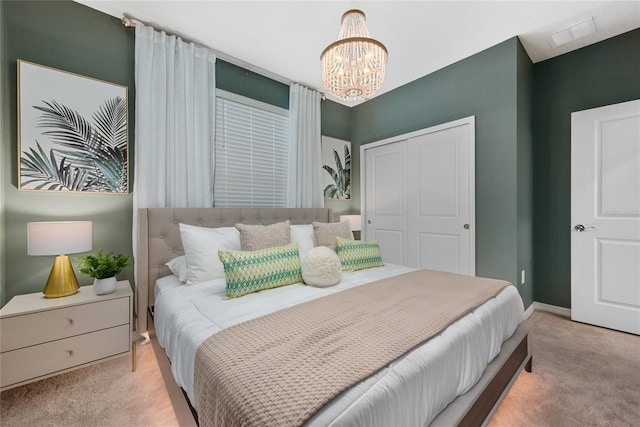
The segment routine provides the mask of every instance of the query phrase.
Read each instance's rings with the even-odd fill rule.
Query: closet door
[[[407,143],[408,163],[408,216],[407,220],[408,238],[408,266],[438,270],[475,275],[475,252],[472,246],[473,231],[471,178],[472,168],[471,126],[468,122],[450,127],[440,127],[409,139]]]
[[[406,202],[407,198],[406,185],[407,175],[402,171],[406,171],[406,141],[399,141],[392,144],[387,144],[367,149],[364,156],[365,162],[365,170],[364,225],[363,230],[367,240],[375,240],[379,243],[383,260],[394,264],[407,265],[407,221]]]
[[[475,275],[475,118],[473,116],[361,146],[361,176],[363,227],[363,239],[378,240],[384,261],[408,266]]]

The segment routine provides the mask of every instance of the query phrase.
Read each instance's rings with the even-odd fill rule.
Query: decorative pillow
[[[334,251],[324,246],[319,246],[310,250],[301,262],[302,276],[306,284],[318,287],[325,287],[335,285],[341,280],[342,274],[342,269],[340,260]]]
[[[309,251],[315,247],[314,227],[310,224],[305,224],[301,225],[290,225],[290,242],[298,244],[300,259],[303,260],[306,255]]]
[[[243,251],[253,251],[262,249],[287,245],[290,241],[290,220],[270,225],[256,225],[236,224],[236,228],[239,230],[240,234],[241,247]]]
[[[302,282],[301,267],[297,244],[293,243],[283,246],[270,248],[254,251],[219,251],[219,258],[225,268],[227,297],[233,298],[258,291],[292,284]]]
[[[238,231],[235,227],[230,227],[210,228],[193,226],[181,223],[179,224],[182,241],[185,252],[187,269],[186,278],[186,284],[192,284],[215,279],[224,278],[225,274],[223,266],[218,257],[218,250],[240,250],[240,235]]]
[[[187,278],[187,271],[186,258],[184,255],[178,257],[171,260],[165,264],[175,276],[177,276],[182,283],[186,282]]]
[[[336,251],[336,237],[340,237],[346,239],[353,239],[353,235],[348,221],[337,223],[329,223],[313,222],[312,225],[314,229],[316,244],[316,246],[325,246]]]
[[[355,271],[368,268],[376,267],[384,265],[381,258],[379,244],[375,241],[362,241],[345,239],[337,237],[337,247],[336,251],[342,265],[343,271]]]

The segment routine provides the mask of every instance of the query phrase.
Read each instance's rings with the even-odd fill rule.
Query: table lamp
[[[92,221],[60,221],[58,222],[31,222],[27,223],[28,247],[28,254],[34,256],[57,256],[54,262],[45,287],[43,293],[46,298],[54,298],[68,296],[78,292],[79,286],[71,263],[67,254],[86,252],[92,250]]]
[[[352,231],[361,231],[361,215],[340,215],[340,222],[349,221],[351,228]]]

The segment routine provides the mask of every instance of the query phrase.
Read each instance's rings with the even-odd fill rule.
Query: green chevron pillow
[[[343,271],[355,271],[368,268],[383,266],[379,246],[376,241],[367,241],[353,240],[337,237],[337,244],[336,251],[341,263]]]
[[[286,245],[254,251],[228,251],[220,250],[218,254],[224,268],[226,280],[226,295],[230,298],[239,297],[253,292],[303,282],[297,242]]]

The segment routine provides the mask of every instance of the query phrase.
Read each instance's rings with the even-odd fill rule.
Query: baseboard
[[[535,310],[535,306],[536,302],[532,303],[524,313],[524,319],[527,320],[529,319]]]
[[[568,308],[537,302],[534,302],[525,313],[528,319],[527,312],[531,311],[530,316],[534,310],[538,310],[547,312],[555,314],[566,317],[571,318],[571,310]]]

